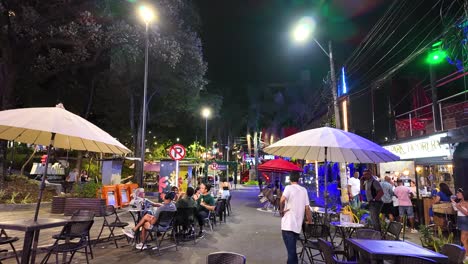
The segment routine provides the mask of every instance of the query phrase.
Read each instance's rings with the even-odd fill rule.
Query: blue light
[[[347,93],[347,89],[345,75],[345,70],[343,66],[342,68],[342,94],[346,94]]]

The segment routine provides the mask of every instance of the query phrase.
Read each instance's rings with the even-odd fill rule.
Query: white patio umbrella
[[[324,161],[326,165],[327,160],[337,162],[360,163],[377,163],[395,161],[399,160],[400,158],[375,143],[352,133],[338,129],[327,127],[322,127],[301,132],[285,138],[265,148],[264,151],[269,154],[306,160]],[[328,196],[327,189],[327,180],[325,180],[325,204],[325,212],[327,212],[327,200]],[[327,174],[324,178],[327,179]]]
[[[47,174],[47,167],[51,147],[58,148],[124,155],[131,152],[131,151],[117,140],[101,129],[88,121],[64,109],[62,103],[54,107],[32,108],[26,108],[0,111],[0,139],[32,144],[48,145],[46,165],[42,179],[34,220],[36,222],[45,185],[45,177]]]

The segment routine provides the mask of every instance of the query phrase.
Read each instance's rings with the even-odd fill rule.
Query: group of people
[[[399,215],[400,221],[405,214],[408,217],[412,233],[418,233],[414,226],[414,213],[411,199],[414,195],[414,191],[411,188],[404,185],[403,180],[398,179],[395,186],[393,180],[388,176],[381,182],[368,170],[364,170],[363,175],[359,180],[359,174],[355,174],[348,182],[348,188],[350,203],[356,206],[360,205],[360,193],[361,189],[365,191],[369,211],[374,229],[381,232],[381,222],[379,217],[381,213],[391,221],[394,221]],[[299,173],[293,172],[290,176],[291,185],[286,186],[280,200],[280,208],[282,237],[287,250],[288,258],[287,263],[298,263],[296,244],[301,231],[303,222],[312,223],[312,216],[309,205],[309,201],[307,190],[298,184],[300,176]],[[459,188],[456,192],[456,196],[452,196],[449,187],[444,183],[440,183],[440,191],[434,196],[434,202],[446,201],[451,202],[453,207],[457,212],[457,226],[461,233],[461,242],[468,253],[468,198],[463,189]]]
[[[139,188],[131,202],[131,205],[139,205],[145,207],[144,215],[138,223],[133,228],[127,228],[123,230],[124,234],[131,238],[134,238],[136,231],[141,229],[140,236],[141,241],[143,241],[148,231],[151,230],[156,223],[161,212],[166,211],[176,211],[180,208],[196,208],[196,217],[199,227],[198,237],[203,236],[204,232],[203,228],[205,223],[205,219],[209,216],[209,212],[215,210],[215,199],[211,193],[211,185],[202,183],[195,189],[192,187],[187,187],[186,193],[180,193],[178,188],[174,186],[170,191],[162,194],[163,203],[156,203],[144,198],[144,192],[143,188]],[[136,245],[136,249],[146,249],[146,245],[140,243]],[[228,186],[223,187],[223,193],[230,190]],[[150,210],[146,210],[146,208],[151,208]]]

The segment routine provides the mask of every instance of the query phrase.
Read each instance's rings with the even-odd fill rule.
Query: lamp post
[[[150,7],[146,6],[140,6],[138,9],[139,14],[145,24],[145,57],[144,80],[143,96],[142,105],[142,114],[141,119],[142,117],[141,128],[141,143],[140,147],[141,155],[140,160],[141,158],[140,166],[141,170],[141,174],[138,180],[139,185],[143,187],[144,171],[145,149],[145,143],[146,121],[146,106],[147,88],[148,70],[149,36],[149,24],[154,20],[155,16],[154,12]]]
[[[340,114],[338,105],[337,100],[337,82],[335,72],[333,54],[332,49],[332,45],[331,41],[328,41],[328,53],[322,46],[312,35],[315,30],[316,26],[315,22],[312,18],[308,17],[302,17],[293,29],[292,33],[292,37],[295,42],[302,44],[306,42],[310,37],[315,42],[329,59],[330,70],[331,78],[331,87],[333,98],[333,103],[335,119],[335,124],[336,128],[341,129],[341,125]]]
[[[207,146],[208,144],[207,139],[208,123],[208,119],[211,115],[211,111],[210,108],[205,108],[207,107],[203,108],[201,113],[202,115],[205,119],[205,182],[207,182],[208,174],[207,158],[208,150]]]

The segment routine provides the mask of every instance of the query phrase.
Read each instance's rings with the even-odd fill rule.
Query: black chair
[[[216,221],[216,217],[213,215],[215,215],[213,211],[209,211],[208,214],[209,215],[205,218],[204,219],[204,223],[205,225],[208,224],[210,228],[211,232],[213,232],[213,227]]]
[[[15,255],[17,263],[19,264],[20,263],[18,255],[14,246],[12,244],[20,239],[17,237],[9,237],[3,228],[0,231],[0,245],[4,245],[9,244],[11,247]],[[2,259],[0,257],[0,264]]]
[[[430,259],[421,257],[411,256],[398,256],[396,259],[396,264],[425,264],[438,263],[437,261]]]
[[[243,255],[237,253],[231,252],[226,252],[222,251],[224,252],[218,252],[210,253],[207,257],[207,264],[245,264],[246,262],[246,257]]]
[[[371,229],[357,229],[356,232],[356,238],[359,239],[363,239],[380,240],[381,238],[381,233],[378,231]]]
[[[98,236],[96,240],[95,246],[96,246],[105,227],[109,229],[110,233],[106,240],[108,241],[112,238],[115,244],[116,248],[118,248],[117,239],[117,238],[114,233],[115,228],[119,228],[123,229],[125,227],[129,225],[129,223],[121,221],[117,213],[115,208],[111,205],[108,205],[103,208],[102,217],[104,218],[102,226]]]
[[[329,242],[321,238],[318,239],[318,244],[320,252],[323,254],[323,258],[326,264],[355,264],[359,262],[351,261],[343,261],[338,259],[335,251],[333,245]]]
[[[61,232],[57,237],[53,245],[47,249],[47,253],[41,263],[47,263],[49,259],[51,254],[56,254],[56,263],[59,263],[59,253],[71,253],[70,258],[66,263],[71,263],[74,256],[77,251],[83,249],[85,250],[86,262],[89,264],[88,251],[88,235],[91,228],[95,220],[90,220],[88,221],[71,221],[65,225]]]
[[[230,216],[231,211],[232,213],[231,206],[231,200],[232,194],[231,194],[227,197],[226,202],[226,207],[227,215]]]
[[[309,224],[303,223],[303,238],[300,240],[302,244],[302,249],[300,253],[300,258],[303,263],[305,253],[308,258],[310,263],[314,263],[314,259],[316,260],[323,261],[323,257],[321,253],[319,248],[318,239],[320,238],[331,241],[331,236],[330,229],[328,225],[320,224]],[[315,258],[321,255],[321,259],[317,259]],[[313,253],[313,249],[318,252],[315,254]]]
[[[141,251],[143,251],[146,245],[149,238],[153,232],[157,234],[152,236],[157,246],[158,255],[160,255],[161,244],[168,231],[172,233],[172,237],[174,241],[174,245],[177,252],[178,248],[178,244],[176,236],[174,230],[175,220],[177,211],[161,211],[152,229],[148,230],[147,234],[144,239]],[[158,233],[162,234],[160,239],[157,235]]]
[[[400,240],[400,235],[403,228],[403,227],[402,223],[394,221],[392,222],[390,222],[387,228],[383,238],[385,239],[383,240]]]
[[[73,221],[87,221],[94,220],[95,214],[95,212],[89,210],[85,210],[79,209],[72,214],[71,219]],[[92,260],[94,257],[91,244],[90,234],[90,230],[88,230],[87,237],[87,241],[89,249],[89,252]]]
[[[454,244],[446,244],[442,246],[441,250],[441,254],[448,256],[449,264],[462,264],[464,261],[466,252],[464,248],[458,245]]]
[[[224,218],[224,222],[226,222],[226,200],[224,199],[219,199],[216,201],[214,213],[215,219],[215,225],[216,223],[216,216],[219,217],[220,222],[221,224]]]
[[[177,208],[176,221],[175,219],[176,231],[177,229],[176,235],[180,238],[184,240],[192,240],[193,238],[194,244],[196,244],[195,221],[197,209],[196,207],[188,207],[186,208]]]

